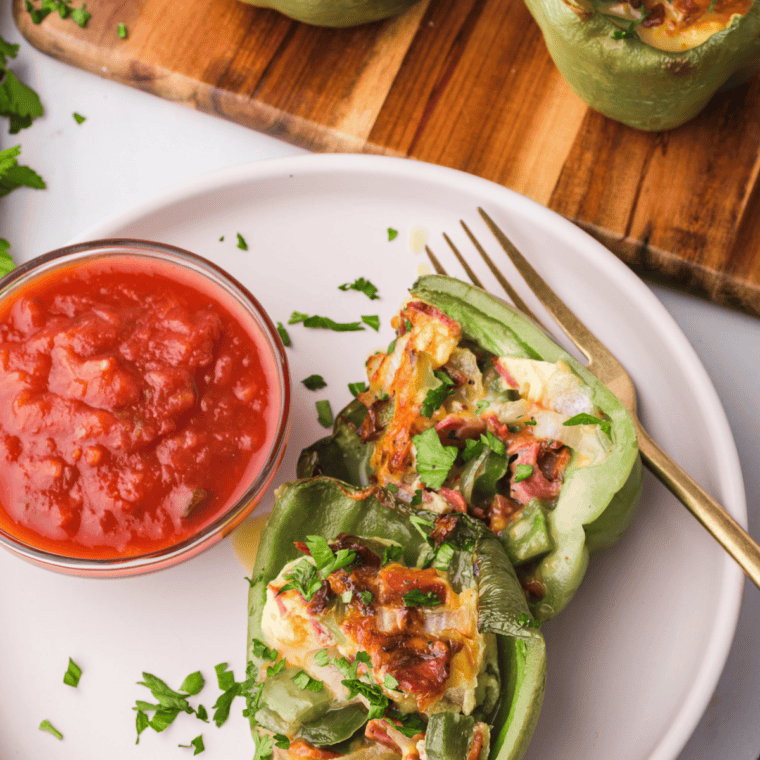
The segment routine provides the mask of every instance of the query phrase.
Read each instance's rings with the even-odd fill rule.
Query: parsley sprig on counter
[[[359,277],[352,283],[346,283],[337,287],[340,291],[355,290],[363,293],[371,300],[375,300],[379,298],[377,287],[363,277]]]
[[[34,24],[40,24],[50,13],[57,12],[61,19],[66,19],[70,18],[73,21],[81,28],[85,28],[87,24],[92,16],[86,9],[86,3],[77,8],[67,0],[42,0],[40,7],[38,9],[30,0],[26,0],[25,4],[25,8],[31,17]]]

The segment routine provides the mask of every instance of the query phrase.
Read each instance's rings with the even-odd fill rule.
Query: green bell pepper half
[[[760,3],[756,0],[744,16],[735,15],[726,27],[693,49],[675,52],[667,52],[648,45],[635,35],[614,40],[613,34],[621,29],[590,0],[525,0],[528,9],[540,27],[549,53],[572,90],[590,107],[613,119],[635,128],[652,131],[671,129],[684,123],[698,114],[718,90],[741,84],[755,74],[760,66]]]
[[[529,599],[531,612],[537,620],[549,620],[567,605],[577,590],[587,569],[589,554],[612,546],[628,527],[641,492],[642,468],[634,423],[622,403],[582,365],[559,346],[532,322],[496,297],[453,278],[431,275],[420,278],[411,289],[412,296],[435,306],[460,324],[464,336],[496,356],[510,356],[554,362],[562,360],[592,389],[592,401],[611,421],[612,450],[603,462],[595,466],[579,467],[574,455],[565,471],[565,480],[555,507],[545,515],[551,548],[531,571],[530,578],[540,581],[545,593],[541,599]],[[298,462],[298,477],[308,477],[316,473],[344,478],[349,469],[344,460],[355,458],[354,472],[361,472],[361,477],[348,481],[357,486],[365,486],[372,480],[367,461],[373,445],[361,443],[357,430],[361,422],[361,403],[355,400],[337,417],[333,434],[304,450]]]
[[[532,619],[515,573],[497,537],[478,521],[462,514],[451,540],[465,548],[456,550],[451,559],[451,568],[461,567],[463,556],[470,552],[475,561],[476,572],[471,561],[465,582],[477,582],[480,632],[495,633],[501,681],[500,695],[484,699],[483,711],[491,714],[477,717],[492,724],[490,760],[519,760],[524,754],[539,715],[545,686],[546,660],[544,640]],[[294,544],[308,535],[320,535],[330,540],[342,532],[367,539],[380,536],[403,547],[402,563],[409,567],[418,566],[432,551],[428,540],[409,518],[416,514],[432,523],[437,515],[412,510],[395,500],[389,491],[375,487],[361,490],[330,478],[319,477],[287,483],[278,489],[273,511],[262,532],[249,593],[248,614],[248,650],[249,674],[271,665],[256,652],[255,642],[264,640],[261,625],[267,586],[288,562],[302,556]],[[320,727],[318,719],[310,722],[306,734],[326,745],[343,741],[343,734],[332,736]],[[354,726],[364,723],[360,716]]]
[[[271,8],[297,21],[317,26],[340,28],[349,27],[369,23],[400,14],[416,4],[420,0],[242,0],[247,3],[258,7]]]

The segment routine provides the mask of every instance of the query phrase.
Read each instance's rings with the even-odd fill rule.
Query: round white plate
[[[603,247],[556,214],[501,187],[466,174],[409,160],[328,155],[260,162],[206,175],[91,229],[78,238],[137,237],[178,245],[219,263],[251,289],[276,321],[286,323],[294,310],[350,322],[375,313],[382,319],[380,332],[335,333],[290,326],[290,361],[295,392],[292,436],[277,482],[293,479],[298,451],[326,432],[316,421],[315,400],[328,398],[335,412],[351,399],[346,384],[364,379],[364,357],[392,339],[389,320],[417,275],[430,270],[420,244],[426,240],[451,273],[462,276],[440,234],[447,231],[466,252],[473,251],[457,223],[464,218],[508,273],[509,268],[475,211],[482,205],[577,313],[628,367],[638,387],[641,418],[656,440],[742,523],[747,519],[739,462],[728,425],[712,385],[685,337],[647,287]],[[147,670],[177,688],[186,675],[200,668],[208,682],[198,698],[209,710],[219,693],[213,666],[226,661],[242,681],[245,661],[247,582],[228,541],[188,563],[151,576],[117,581],[84,581],[39,570],[4,552],[0,557],[0,606],[3,617],[0,757],[9,758],[187,757],[193,750],[177,748],[203,733],[206,758],[250,758],[252,747],[239,698],[222,729],[183,714],[162,735],[147,730],[135,748],[133,704],[151,695],[136,684]],[[742,574],[678,502],[647,473],[643,498],[631,529],[616,548],[593,559],[579,594],[558,619],[543,626],[550,658],[545,705],[527,757],[536,760],[595,759],[663,760],[677,756],[704,711],[723,667],[734,634],[742,588]],[[379,301],[337,286],[365,276],[379,288]],[[83,676],[76,690],[61,683],[69,655],[82,666]],[[321,391],[307,391],[299,381],[313,373],[322,374],[329,385]],[[61,743],[36,728],[47,718],[65,735]],[[248,251],[237,248],[238,234],[247,242]],[[259,509],[271,509],[271,493]],[[389,241],[389,227],[399,234]]]

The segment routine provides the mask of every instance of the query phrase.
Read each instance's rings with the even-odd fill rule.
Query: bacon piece
[[[432,568],[421,570],[407,568],[397,564],[391,564],[384,567],[379,575],[381,594],[381,602],[386,603],[401,602],[405,594],[414,589],[418,589],[426,593],[434,593],[444,604],[447,599],[447,585],[439,577],[436,570]]]
[[[520,503],[525,504],[534,498],[545,500],[556,498],[559,493],[562,484],[558,481],[552,482],[546,479],[537,464],[537,458],[541,445],[538,441],[520,450],[517,456],[517,460],[510,465],[510,469],[513,475],[519,465],[528,465],[533,467],[532,474],[526,479],[516,483],[511,482],[510,496]]]
[[[435,306],[422,302],[410,302],[405,309],[400,315],[403,318],[409,317],[414,311],[426,314],[443,323],[454,335],[459,335],[461,329],[459,323],[448,316]]]
[[[458,515],[445,514],[447,515],[440,515],[435,519],[434,528],[430,535],[434,541],[436,549],[441,545],[455,529],[459,519]],[[458,511],[466,512],[466,504],[464,504],[464,509]]]
[[[418,698],[418,705],[432,703],[438,695],[443,692],[449,678],[452,653],[449,642],[442,640],[429,640],[425,637],[414,637],[400,636],[392,638],[382,646],[383,654],[382,660],[387,663],[387,672],[392,674],[397,680],[401,690]]]
[[[485,423],[479,418],[467,416],[459,414],[449,414],[436,424],[435,428],[443,445],[453,445],[464,446],[467,439],[474,438],[478,438],[486,429]]]
[[[443,487],[438,490],[438,494],[446,501],[454,512],[463,513],[467,513],[467,503],[462,494],[457,491]]]
[[[501,533],[506,527],[512,516],[522,509],[522,504],[501,494],[496,494],[493,500],[488,514],[489,524],[489,528],[495,533]]]
[[[546,479],[550,481],[560,480],[571,457],[570,450],[559,442],[553,442],[561,444],[557,447],[551,446],[540,452],[537,459],[539,468]]]
[[[502,363],[498,361],[498,358],[493,358],[492,361],[496,369],[499,374],[510,388],[515,389],[519,389],[519,384],[513,377]]]
[[[392,750],[400,755],[402,750],[398,745],[389,735],[387,731],[388,724],[383,720],[373,719],[368,722],[365,729],[365,737],[370,741],[375,742]]]

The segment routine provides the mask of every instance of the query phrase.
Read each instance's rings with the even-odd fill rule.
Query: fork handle
[[[640,452],[647,467],[686,507],[739,565],[756,586],[760,589],[760,547],[717,501],[710,496],[660,448],[643,428],[640,422],[636,420]]]

